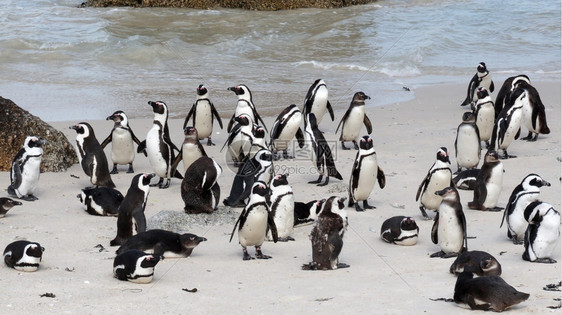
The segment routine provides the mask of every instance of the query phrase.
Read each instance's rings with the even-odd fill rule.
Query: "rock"
[[[41,172],[57,172],[64,171],[73,164],[78,162],[75,150],[63,133],[57,130],[36,116],[21,108],[10,100],[0,97],[0,171],[10,171],[13,159],[22,146],[26,137],[31,135],[37,136],[48,141],[43,147],[44,151],[41,166]]]
[[[120,6],[143,7],[171,7],[201,9],[226,8],[232,8],[252,10],[282,10],[302,8],[338,8],[347,6],[365,4],[377,1],[375,0],[282,0],[186,0],[88,0],[80,5],[83,7],[103,7]]]

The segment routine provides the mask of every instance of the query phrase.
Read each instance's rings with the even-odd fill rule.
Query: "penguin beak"
[[[445,188],[445,189],[438,191],[435,192],[436,195],[443,196],[447,193],[448,189],[449,188]]]
[[[18,201],[14,200],[12,200],[11,204],[13,205],[11,206],[22,205],[22,203]]]
[[[544,180],[542,180],[542,185],[545,186],[550,186],[552,185],[548,182]]]
[[[208,241],[207,240],[207,239],[203,237],[198,237],[198,242]]]
[[[69,129],[72,129],[77,130],[78,126],[74,125],[72,126],[70,126]]]

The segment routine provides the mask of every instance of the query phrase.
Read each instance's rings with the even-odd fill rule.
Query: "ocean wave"
[[[401,62],[388,62],[379,64],[375,63],[370,67],[360,65],[350,64],[328,63],[313,61],[299,61],[301,62],[292,63],[296,66],[310,66],[317,69],[328,70],[358,71],[380,73],[392,77],[408,77],[420,75],[421,73],[420,69],[413,65],[405,65]]]

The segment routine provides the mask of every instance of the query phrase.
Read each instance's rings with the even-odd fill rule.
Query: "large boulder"
[[[44,151],[41,166],[41,172],[57,172],[64,171],[73,164],[78,162],[75,150],[63,133],[57,130],[36,116],[21,108],[10,100],[0,97],[0,171],[9,171],[14,157],[23,145],[25,138],[30,135],[37,136],[48,141],[43,147]]]
[[[281,10],[303,8],[334,8],[371,3],[377,0],[88,0],[80,6],[109,7],[114,6],[151,7],[176,7],[200,9],[225,8],[233,8],[253,10]]]

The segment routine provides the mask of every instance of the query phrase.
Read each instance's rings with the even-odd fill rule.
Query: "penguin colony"
[[[180,149],[172,143],[167,123],[169,108],[163,101],[149,102],[154,114],[154,124],[142,142],[134,135],[125,112],[117,111],[107,118],[115,123],[109,135],[100,145],[91,126],[85,122],[69,127],[77,132],[76,143],[81,167],[95,187],[84,187],[78,197],[86,212],[93,215],[117,216],[117,236],[110,242],[111,246],[120,245],[113,266],[114,278],[138,283],[149,283],[153,279],[155,266],[166,257],[188,257],[196,246],[208,239],[190,233],[180,234],[164,230],[147,230],[144,212],[149,196],[150,185],[165,189],[172,185],[172,178],[183,179],[180,189],[187,213],[211,213],[219,208],[220,190],[217,179],[223,170],[213,157],[208,157],[199,141],[207,137],[207,145],[212,146],[213,119],[223,128],[219,112],[210,100],[208,88],[201,84],[197,89],[197,98],[183,122],[185,140]],[[498,158],[511,158],[506,149],[519,137],[523,125],[530,133],[524,140],[536,141],[539,134],[549,134],[544,106],[528,77],[524,75],[508,78],[502,87],[494,105],[489,94],[495,87],[485,63],[480,63],[469,85],[463,106],[471,104],[473,111],[465,113],[457,131],[455,150],[458,172],[465,167],[471,175],[460,174],[453,181],[447,147],[438,148],[436,161],[423,180],[416,195],[423,218],[430,219],[425,210],[436,211],[430,239],[441,248],[429,257],[457,257],[449,272],[458,276],[454,291],[454,301],[474,309],[491,309],[499,311],[526,300],[530,295],[518,291],[501,279],[501,263],[485,251],[469,250],[467,233],[470,229],[457,188],[465,178],[472,178],[472,184],[465,187],[474,190],[474,201],[467,203],[470,209],[499,211],[497,204],[505,171]],[[287,174],[273,174],[272,165],[281,150],[283,159],[295,158],[287,153],[291,148],[295,157],[298,149],[292,143],[295,138],[301,150],[307,150],[320,178],[312,182],[319,186],[328,185],[330,176],[339,180],[344,178],[337,169],[333,151],[318,126],[326,111],[335,120],[325,81],[317,79],[306,94],[302,113],[294,103],[283,110],[272,125],[269,142],[264,139],[267,128],[258,113],[249,88],[243,84],[227,89],[237,94],[238,103],[227,127],[229,135],[223,148],[228,146],[231,159],[238,168],[229,197],[222,202],[227,206],[243,208],[231,234],[230,241],[236,233],[245,260],[272,258],[262,252],[262,245],[268,241],[296,241],[291,235],[294,228],[311,223],[312,262],[302,265],[303,270],[332,270],[350,267],[340,261],[346,231],[349,225],[344,198],[333,195],[321,200],[295,201]],[[560,214],[549,203],[538,200],[539,188],[551,185],[537,174],[529,174],[514,190],[505,208],[502,223],[507,222],[507,237],[517,244],[523,243],[522,260],[555,264],[551,256],[560,233]],[[368,134],[372,133],[373,125],[365,112],[365,103],[370,97],[358,91],[337,127],[343,126],[339,140],[344,150],[346,141],[351,141],[358,152],[349,178],[348,207],[361,211],[374,208],[368,201],[377,180],[382,190],[387,182],[374,150],[373,137],[361,135],[363,123]],[[43,140],[30,136],[14,159],[8,193],[13,197],[28,201],[36,200]],[[16,241],[9,244],[4,251],[5,265],[21,271],[36,271],[45,249],[35,242]],[[401,215],[384,220],[380,230],[381,239],[387,243],[412,246],[417,243],[420,230],[413,217]],[[125,197],[116,189],[110,175],[118,173],[117,165],[128,165],[127,173],[133,173],[134,143],[138,146],[137,153],[145,153],[152,170],[135,175]],[[0,198],[0,215],[4,216],[13,207],[23,203],[7,198]],[[111,173],[103,148],[111,142]],[[483,165],[478,169],[482,147],[488,148]],[[255,247],[255,256],[249,255],[248,246]],[[158,184],[151,184],[152,177],[160,177]]]

